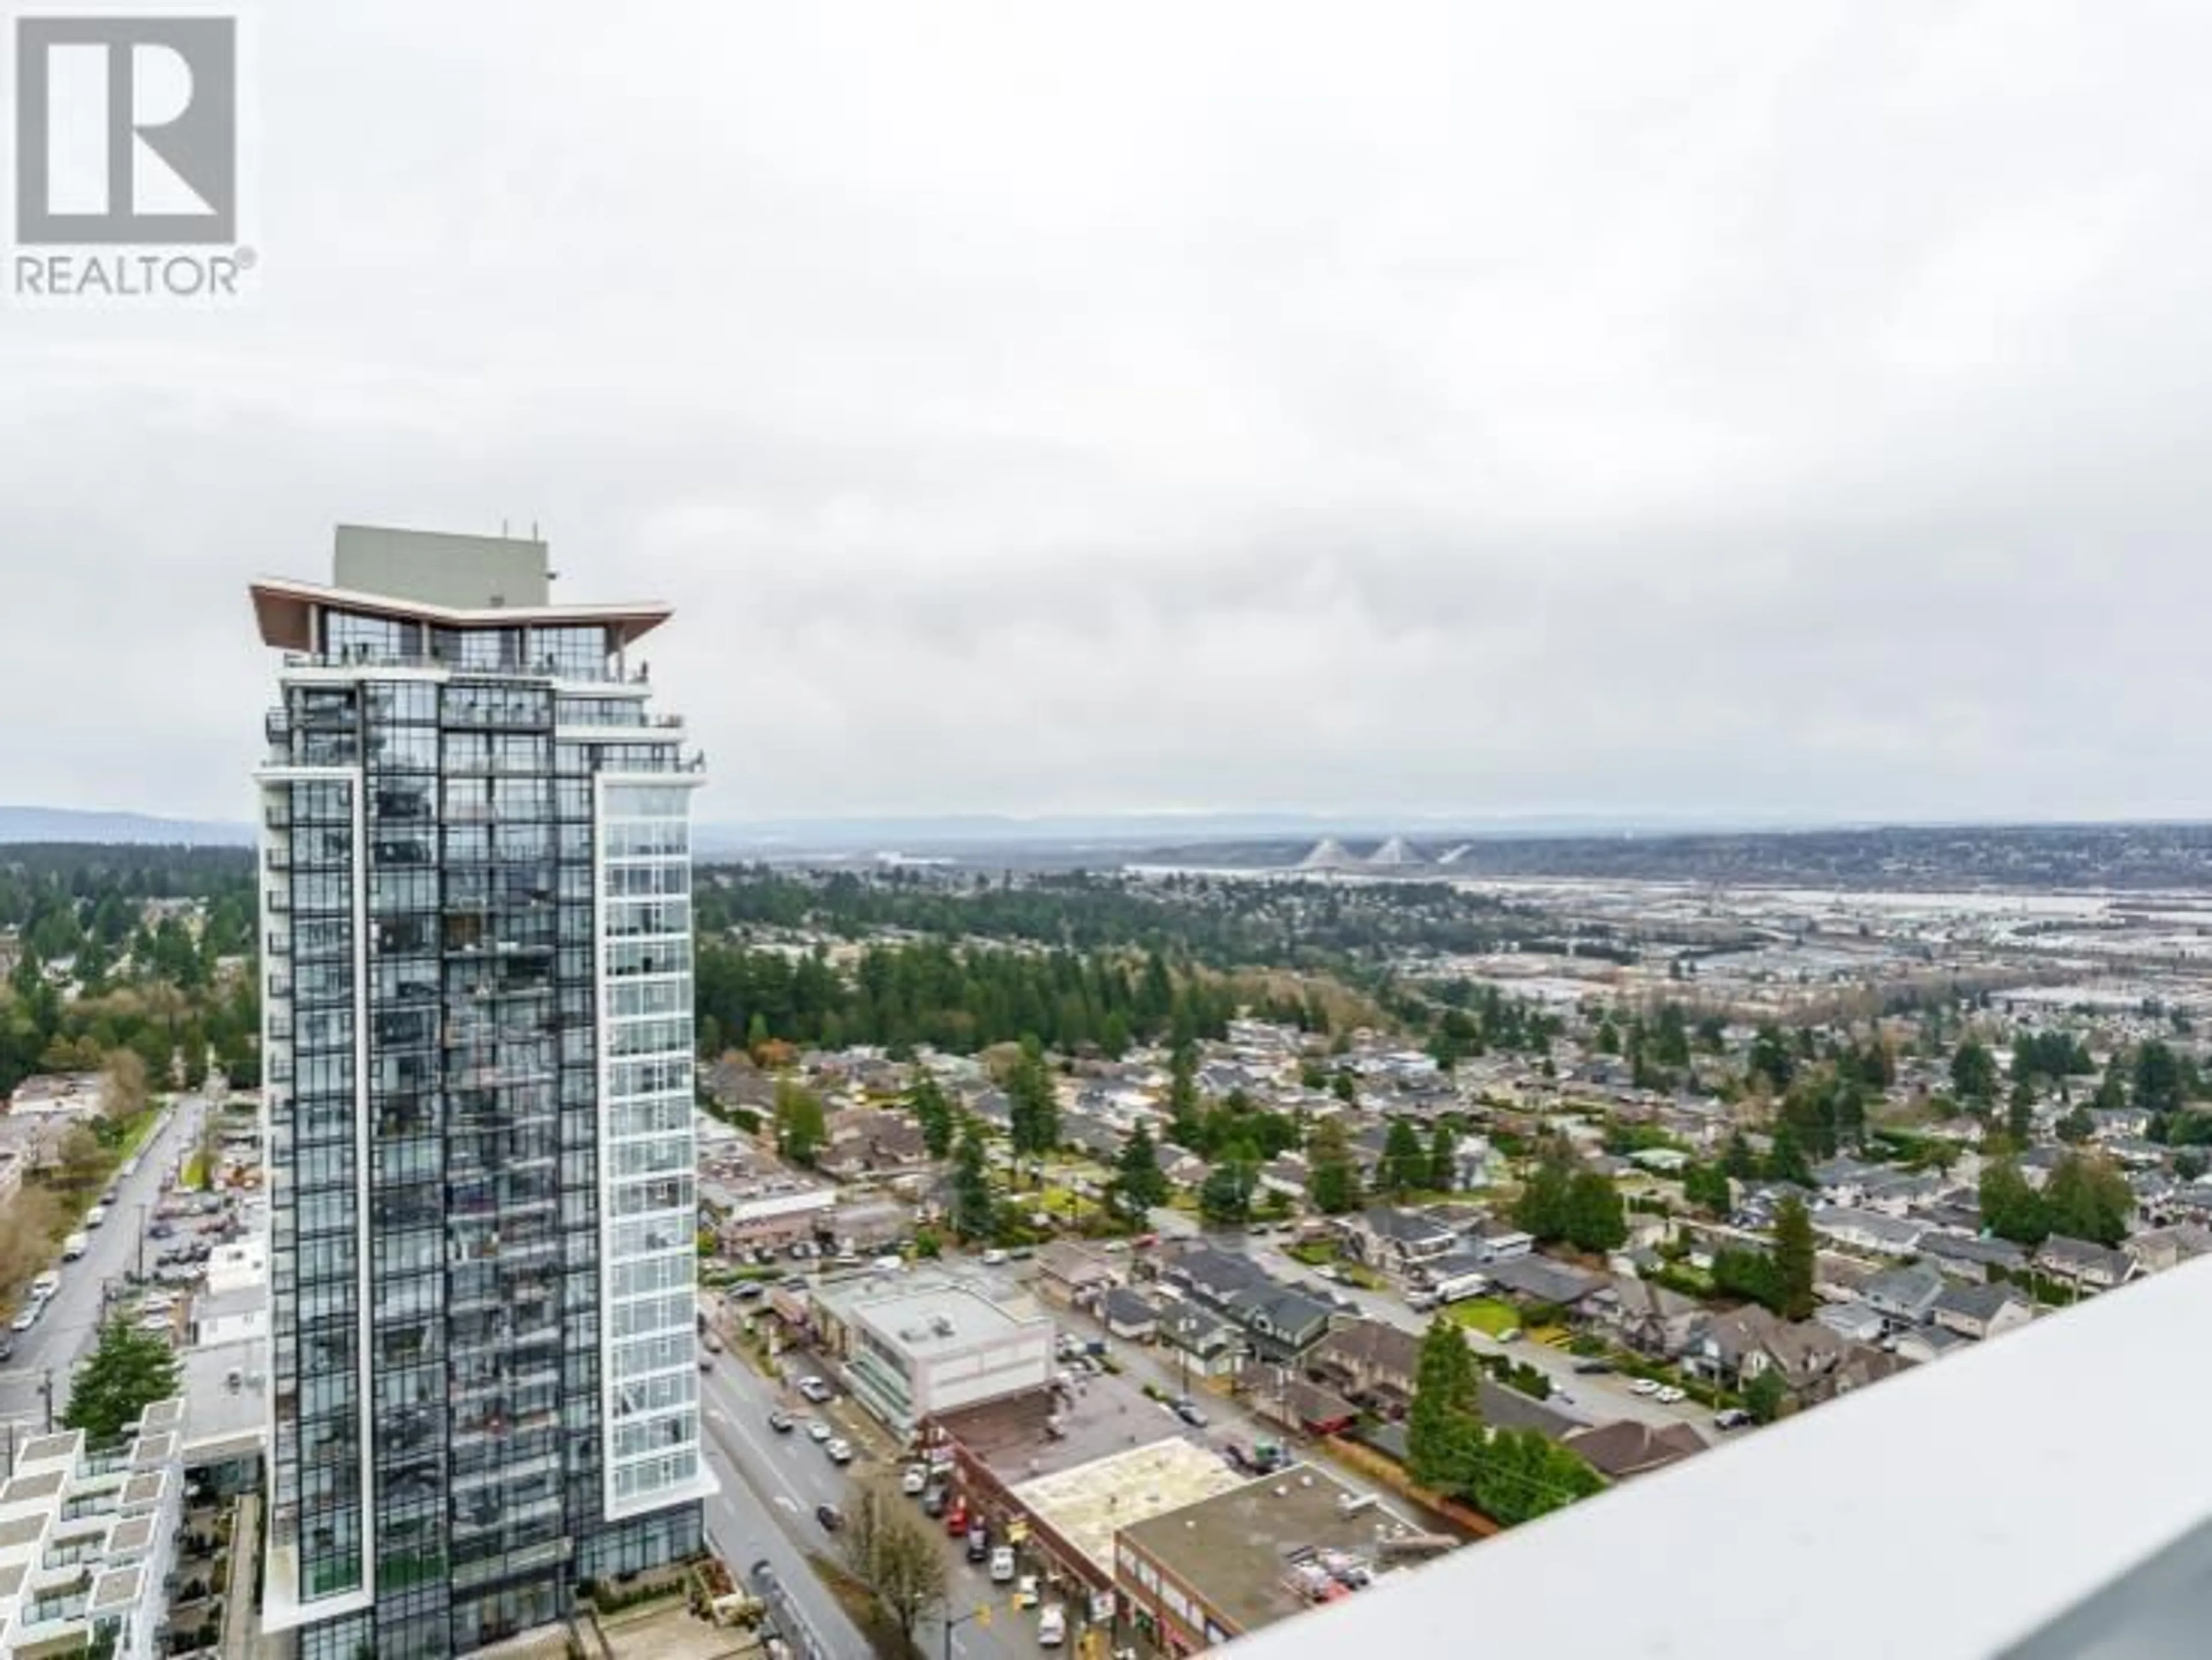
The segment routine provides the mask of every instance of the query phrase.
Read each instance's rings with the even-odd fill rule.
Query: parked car
[[[1205,1427],[1208,1421],[1206,1415],[1192,1401],[1186,1397],[1173,1403],[1175,1414],[1186,1425],[1194,1427]]]
[[[21,1333],[28,1332],[35,1324],[43,1304],[34,1299],[17,1313],[10,1323],[12,1332]]]
[[[1575,1372],[1581,1375],[1600,1375],[1612,1372],[1613,1368],[1611,1363],[1601,1359],[1585,1359],[1577,1361],[1573,1367]]]
[[[989,1535],[988,1528],[979,1521],[969,1529],[966,1542],[966,1558],[971,1563],[981,1563],[986,1560],[990,1553]]]
[[[1640,1396],[1650,1396],[1656,1394],[1662,1386],[1654,1380],[1647,1377],[1638,1377],[1629,1386],[1630,1393]]]
[[[810,1376],[800,1379],[797,1386],[799,1393],[808,1401],[816,1404],[826,1404],[834,1398],[834,1390],[819,1377]]]
[[[1678,1387],[1670,1385],[1659,1388],[1653,1398],[1661,1404],[1678,1404],[1686,1398],[1686,1391]]]
[[[921,1502],[925,1514],[932,1517],[938,1517],[944,1515],[950,1501],[948,1490],[943,1483],[932,1484],[924,1493]]]
[[[1744,1408],[1726,1408],[1716,1415],[1713,1421],[1717,1428],[1725,1431],[1734,1430],[1747,1425],[1753,1421],[1751,1414]]]
[[[1038,1576],[1032,1574],[1023,1576],[1018,1579],[1013,1598],[1016,1608],[1024,1608],[1036,1606],[1039,1600]]]
[[[1065,1640],[1066,1631],[1066,1618],[1064,1608],[1057,1603],[1043,1608],[1040,1614],[1037,1638],[1040,1645],[1046,1647],[1059,1647]]]
[[[764,1295],[766,1288],[759,1280],[749,1280],[742,1283],[733,1289],[732,1295],[741,1300],[750,1300]]]
[[[849,1443],[842,1438],[835,1438],[825,1443],[824,1450],[833,1462],[842,1465],[848,1463],[854,1459],[854,1450]]]
[[[968,1529],[968,1511],[963,1499],[953,1499],[945,1514],[945,1530],[949,1536],[962,1536]]]
[[[0,1331],[0,1362],[3,1362],[12,1358],[15,1349],[14,1339],[12,1334]]]
[[[772,1411],[768,1420],[772,1430],[780,1434],[789,1433],[793,1428],[796,1421],[791,1414],[779,1408]]]
[[[808,1420],[807,1430],[810,1438],[817,1443],[826,1443],[835,1438],[835,1432],[826,1421],[817,1419]]]
[[[1015,1554],[1012,1547],[1002,1545],[992,1552],[989,1566],[990,1577],[994,1584],[1011,1583],[1015,1576]]]
[[[902,1491],[909,1497],[923,1494],[928,1484],[928,1472],[927,1465],[915,1463],[906,1467],[902,1477]]]
[[[841,1530],[844,1524],[844,1519],[841,1511],[834,1504],[823,1503],[817,1505],[815,1512],[819,1523],[827,1531],[834,1532]]]

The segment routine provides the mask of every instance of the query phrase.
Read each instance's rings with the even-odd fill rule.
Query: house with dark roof
[[[1375,1206],[1336,1220],[1335,1226],[1346,1248],[1362,1262],[1388,1271],[1402,1273],[1415,1265],[1446,1256],[1460,1245],[1460,1238],[1449,1225],[1419,1213],[1388,1206]]]
[[[1352,1399],[1393,1416],[1410,1404],[1418,1367],[1420,1339],[1390,1323],[1364,1318],[1348,1321],[1326,1335],[1308,1357],[1309,1374]]]
[[[1334,1310],[1328,1305],[1296,1291],[1271,1284],[1267,1288],[1256,1287],[1234,1295],[1224,1310],[1243,1330],[1251,1353],[1261,1360],[1279,1363],[1292,1361],[1304,1355],[1327,1335]]]
[[[1620,1481],[1679,1462],[1706,1450],[1706,1443],[1691,1426],[1679,1423],[1658,1426],[1641,1421],[1623,1420],[1576,1431],[1565,1437],[1562,1444],[1575,1451],[1607,1480]]]
[[[1705,1309],[1697,1301],[1659,1285],[1629,1275],[1615,1275],[1596,1317],[1597,1323],[1632,1350],[1656,1358],[1670,1359],[1688,1351],[1694,1345],[1705,1321]]]
[[[1158,1335],[1159,1310],[1152,1301],[1133,1290],[1119,1286],[1108,1290],[1100,1302],[1099,1314],[1109,1334],[1127,1341],[1150,1342]]]
[[[1491,1263],[1486,1269],[1494,1289],[1524,1304],[1553,1304],[1571,1311],[1579,1310],[1608,1286],[1607,1280],[1545,1256],[1533,1255]]]
[[[1200,1377],[1230,1377],[1246,1353],[1243,1341],[1227,1321],[1203,1308],[1187,1302],[1176,1304],[1160,1310],[1156,1334],[1160,1345],[1183,1356],[1182,1364]]]

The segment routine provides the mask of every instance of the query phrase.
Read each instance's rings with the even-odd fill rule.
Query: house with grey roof
[[[1156,1335],[1160,1345],[1183,1356],[1182,1364],[1203,1377],[1232,1376],[1245,1353],[1245,1343],[1227,1321],[1191,1303],[1178,1303],[1160,1311]]]
[[[1810,1213],[1814,1231],[1844,1247],[1876,1255],[1900,1257],[1911,1255],[1926,1230],[1918,1224],[1864,1209],[1848,1207],[1823,1207]]]
[[[1865,1303],[1897,1327],[1914,1326],[1924,1323],[1944,1287],[1944,1277],[1932,1266],[1917,1262],[1879,1274],[1868,1282],[1863,1293]]]
[[[1494,1289],[1524,1303],[1552,1304],[1575,1311],[1608,1287],[1607,1280],[1546,1256],[1531,1255],[1490,1263],[1486,1269]]]
[[[1615,1275],[1596,1319],[1599,1323],[1638,1353],[1668,1360],[1686,1352],[1695,1344],[1705,1321],[1705,1311],[1696,1300],[1655,1283],[1628,1275]]]
[[[2212,1252],[2212,1230],[2194,1223],[2183,1223],[2137,1234],[2127,1241],[2123,1247],[2143,1272],[2161,1272]]]
[[[1917,1364],[1927,1364],[1972,1344],[1970,1340],[1944,1327],[1929,1325],[1912,1329],[1900,1335],[1894,1342],[1893,1352],[1897,1358]]]
[[[2035,1257],[2035,1267],[2045,1274],[2087,1291],[2110,1290],[2125,1283],[2136,1271],[2136,1262],[2125,1252],[2056,1233],[2046,1239]]]
[[[1819,1309],[1812,1317],[1820,1324],[1849,1341],[1877,1342],[1888,1329],[1883,1313],[1864,1301],[1855,1300]]]
[[[1337,1219],[1334,1226],[1349,1250],[1358,1260],[1377,1268],[1402,1273],[1414,1265],[1446,1256],[1461,1243],[1459,1237],[1447,1225],[1418,1212],[1375,1205],[1352,1215]]]
[[[1994,1237],[1985,1238],[1942,1232],[1930,1232],[1923,1236],[1917,1254],[1949,1278],[1972,1282],[1986,1281],[1993,1269],[2012,1274],[2026,1270],[2029,1264],[2027,1252],[2012,1242]]]
[[[2006,1282],[1972,1285],[1948,1284],[1931,1310],[1931,1321],[1937,1326],[1969,1340],[1984,1341],[2030,1323],[2033,1309],[2027,1295]]]

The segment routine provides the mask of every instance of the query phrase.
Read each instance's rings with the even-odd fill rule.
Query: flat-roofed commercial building
[[[1370,1496],[1357,1494],[1324,1470],[1300,1464],[1120,1529],[1116,1550],[1116,1591],[1127,1617],[1152,1645],[1170,1655],[1187,1655],[1219,1645],[1325,1603],[1350,1596],[1401,1564],[1398,1546],[1425,1548],[1431,1536]]]
[[[933,1271],[910,1274],[869,1274],[820,1283],[811,1293],[810,1314],[821,1345],[841,1363],[842,1373],[854,1398],[896,1433],[910,1436],[925,1420],[977,1404],[1044,1389],[1052,1379],[1054,1329],[1050,1319],[1032,1309],[995,1298],[977,1286]]]

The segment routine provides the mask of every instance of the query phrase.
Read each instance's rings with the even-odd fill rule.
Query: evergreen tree
[[[1954,1094],[1970,1107],[1988,1107],[1994,1099],[1998,1073],[1992,1055],[1977,1038],[1970,1036],[1960,1043],[1952,1057],[1950,1073]]]
[[[1340,1116],[1333,1115],[1316,1122],[1308,1136],[1306,1150],[1309,1168],[1308,1195],[1316,1210],[1326,1215],[1341,1215],[1358,1209],[1363,1201],[1359,1173],[1348,1148],[1345,1128]]]
[[[1117,1164],[1114,1189],[1117,1207],[1133,1220],[1142,1221],[1152,1209],[1165,1205],[1170,1197],[1170,1186],[1158,1164],[1156,1148],[1147,1128],[1140,1124],[1123,1146]]]
[[[1584,1252],[1603,1252],[1616,1249],[1626,1242],[1627,1233],[1622,1202],[1613,1182],[1602,1174],[1587,1171],[1576,1173],[1570,1180],[1565,1198],[1565,1231],[1569,1241]]]
[[[1435,1127],[1429,1152],[1426,1186],[1435,1191],[1449,1194],[1458,1189],[1457,1135],[1449,1124],[1440,1122]]]
[[[1010,1101],[1012,1145],[1016,1157],[1039,1159],[1056,1148],[1059,1139],[1059,1116],[1054,1081],[1039,1043],[1033,1035],[1023,1038],[1019,1053],[1008,1077],[1006,1088]]]
[[[65,1427],[84,1431],[88,1441],[98,1445],[117,1440],[148,1406],[177,1395],[181,1388],[181,1365],[167,1344],[118,1320],[102,1326],[94,1352],[76,1373],[61,1421]]]
[[[1415,1481],[1438,1492],[1450,1492],[1468,1476],[1469,1440],[1480,1440],[1480,1432],[1474,1362],[1463,1329],[1455,1323],[1438,1316],[1429,1325],[1419,1347],[1413,1393],[1407,1416],[1407,1470]]]
[[[1816,1246],[1809,1214],[1802,1202],[1793,1196],[1785,1200],[1776,1211],[1774,1251],[1772,1255],[1778,1313],[1789,1320],[1808,1318],[1815,1306],[1814,1286]]]
[[[1811,1187],[1810,1164],[1794,1125],[1785,1119],[1776,1127],[1764,1172],[1769,1180],[1790,1183],[1805,1187]]]
[[[964,1127],[957,1145],[953,1176],[953,1230],[964,1242],[988,1237],[993,1233],[994,1217],[994,1201],[986,1169],[984,1150],[978,1125],[971,1119]]]
[[[955,1116],[952,1106],[935,1077],[924,1070],[908,1092],[908,1105],[916,1117],[931,1157],[943,1158],[951,1148],[956,1129]]]
[[[1428,1174],[1428,1158],[1414,1127],[1404,1119],[1393,1119],[1388,1128],[1383,1152],[1376,1175],[1378,1186],[1401,1201],[1410,1191],[1421,1184]]]
[[[1540,1242],[1547,1243],[1565,1237],[1569,1225],[1571,1176],[1568,1165],[1557,1156],[1546,1156],[1531,1174],[1516,1205],[1514,1217],[1516,1225]]]

